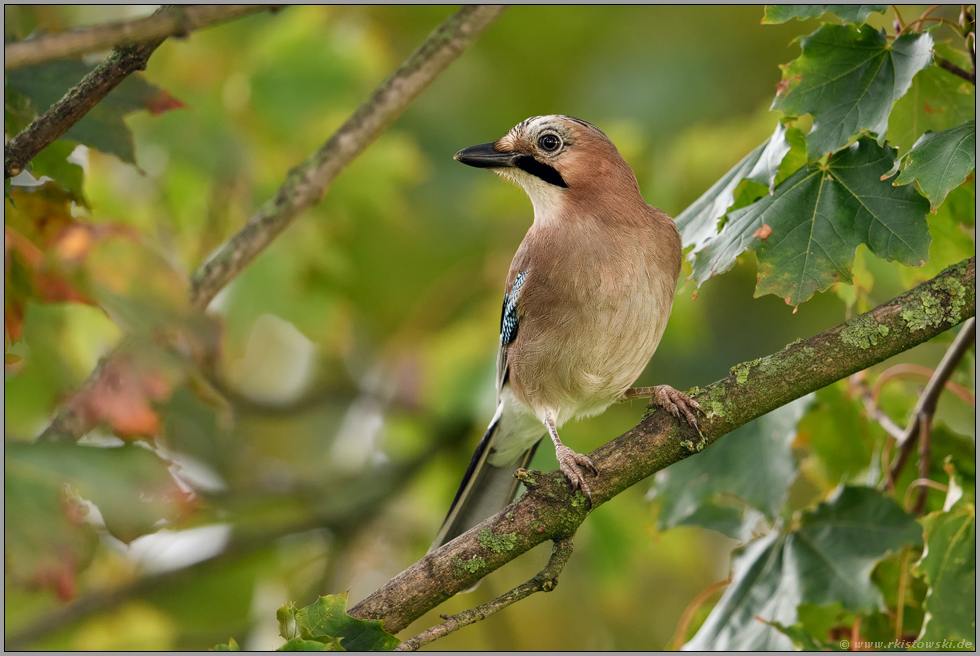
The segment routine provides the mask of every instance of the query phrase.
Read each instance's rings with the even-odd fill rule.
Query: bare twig
[[[4,179],[17,175],[38,154],[67,131],[101,101],[130,74],[138,70],[144,70],[148,59],[165,38],[159,38],[138,44],[117,48],[101,63],[87,75],[60,100],[42,115],[38,117],[23,131],[5,144]]]
[[[899,34],[905,29],[905,24],[902,18],[897,5],[889,5],[896,15],[896,19],[898,23],[897,29]]]
[[[391,123],[429,83],[471,44],[506,8],[501,6],[466,6],[447,19],[405,63],[376,89],[374,93],[318,151],[288,174],[287,178],[274,197],[261,206],[244,227],[230,239],[192,276],[191,297],[197,307],[202,308],[287,227],[298,214],[320,199],[329,183]],[[37,440],[42,441],[75,440],[91,428],[68,404],[62,404]],[[86,389],[94,383],[111,354],[103,359],[85,383]]]
[[[463,627],[484,619],[518,601],[538,592],[550,592],[558,585],[558,577],[572,554],[572,538],[554,540],[551,557],[545,567],[531,580],[482,605],[445,618],[446,621],[427,630],[405,641],[395,648],[395,651],[414,651]]]
[[[877,406],[877,394],[875,393],[881,380],[881,376],[876,382],[875,389],[871,389],[867,384],[865,377],[866,372],[861,371],[851,377],[852,383],[860,394],[868,416],[876,420],[889,435],[896,440],[900,439],[903,434],[903,429],[899,426],[886,414]],[[886,444],[886,450],[889,448]]]
[[[975,318],[971,318],[966,322],[940,363],[934,375],[930,380],[918,401],[908,426],[899,440],[900,451],[886,478],[886,488],[890,491],[894,490],[895,483],[916,443],[921,425],[920,415],[927,414],[931,417],[934,413],[939,396],[947,380],[964,354],[974,343],[976,333]]]
[[[285,182],[275,195],[255,212],[244,227],[230,239],[192,275],[191,291],[192,303],[199,308],[204,308],[224,286],[249,264],[288,226],[297,215],[320,200],[333,180],[408,107],[413,100],[492,23],[502,14],[504,6],[474,5],[464,7],[442,24],[406,62],[377,88],[374,93],[319,150],[304,162],[290,171]]]
[[[955,64],[945,59],[937,54],[934,54],[934,61],[942,68],[975,85],[976,77],[975,72],[966,71]]]
[[[912,380],[918,377],[927,381],[934,376],[935,370],[913,363],[902,363],[888,368],[877,379],[871,393],[873,403],[877,404],[882,389],[885,383],[893,379],[904,380]],[[948,379],[945,383],[946,389],[952,392],[971,405],[975,405],[975,399],[972,393],[966,388]]]
[[[931,425],[933,417],[932,412],[923,412],[918,416],[919,422],[919,480],[926,479],[928,480],[930,471],[931,447]],[[919,515],[923,513],[926,503],[929,485],[920,486],[917,500],[913,510],[914,514]]]
[[[935,489],[945,493],[948,492],[949,486],[932,480],[928,478],[918,478],[910,483],[906,492],[903,504],[903,508],[909,508],[909,504],[912,493],[917,489],[924,491],[929,488]]]
[[[673,639],[673,649],[677,651],[681,650],[685,642],[685,637],[688,628],[696,612],[706,601],[723,588],[732,583],[732,577],[730,576],[726,579],[715,583],[709,586],[697,594],[695,598],[690,602],[683,612],[676,629]]]
[[[5,71],[55,60],[73,58],[81,55],[173,36],[185,36],[190,32],[282,5],[200,5],[175,7],[171,10],[132,20],[81,28],[67,32],[22,40],[4,46],[4,67]]]

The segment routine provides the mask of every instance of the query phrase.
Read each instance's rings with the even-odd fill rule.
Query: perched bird
[[[533,204],[534,221],[513,259],[506,279],[497,363],[497,408],[469,465],[447,517],[433,545],[434,550],[513,502],[517,492],[516,468],[527,466],[545,433],[553,440],[559,466],[574,488],[592,495],[582,468],[599,475],[591,460],[561,443],[558,430],[567,420],[599,414],[617,399],[648,397],[696,427],[697,402],[668,386],[630,389],[658,346],[669,317],[682,259],[681,239],[670,216],[644,202],[633,171],[604,133],[588,122],[561,115],[529,117],[497,141],[462,149],[454,159],[471,166],[489,169],[523,187]]]

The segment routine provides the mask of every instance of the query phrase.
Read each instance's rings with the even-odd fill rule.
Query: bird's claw
[[[560,468],[563,473],[569,480],[572,486],[572,490],[581,489],[585,496],[591,500],[591,490],[585,479],[580,467],[587,468],[594,476],[598,474],[598,470],[588,457],[577,453],[568,447],[562,445],[556,448],[556,455]]]
[[[652,395],[653,402],[669,411],[676,418],[680,420],[682,415],[689,425],[696,429],[700,436],[700,430],[695,413],[705,414],[699,404],[684,393],[678,391],[667,385],[661,385],[653,388]]]

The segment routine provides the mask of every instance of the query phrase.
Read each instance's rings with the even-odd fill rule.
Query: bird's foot
[[[642,387],[629,389],[617,400],[621,402],[640,398],[650,398],[655,404],[665,408],[676,418],[680,419],[682,415],[689,425],[700,431],[695,413],[705,414],[699,404],[687,395],[667,385],[662,385],[651,387]]]
[[[588,457],[577,453],[565,445],[561,444],[556,446],[556,456],[561,470],[571,483],[573,492],[577,489],[581,489],[585,496],[591,500],[591,491],[589,486],[585,480],[581,467],[587,468],[594,475],[598,475],[598,470]]]

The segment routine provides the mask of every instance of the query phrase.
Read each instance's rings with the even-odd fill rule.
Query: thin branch
[[[60,100],[38,117],[23,131],[5,144],[4,169],[5,179],[15,176],[38,154],[66,132],[100,102],[131,73],[145,69],[148,59],[165,38],[158,38],[138,44],[117,48],[101,63],[87,75]]]
[[[933,416],[932,412],[923,412],[918,416],[919,422],[919,480],[925,479],[929,480],[931,453],[931,427]],[[929,485],[922,485],[919,489],[918,497],[913,510],[914,514],[918,516],[922,515],[924,511],[928,493]]]
[[[921,31],[922,24],[929,16],[932,12],[942,7],[942,5],[933,5],[926,10],[915,22],[914,20],[915,27],[915,31],[917,32]]]
[[[367,147],[409,105],[411,101],[475,40],[505,10],[504,6],[477,6],[464,7],[447,19],[399,69],[378,86],[373,94],[321,148],[289,173],[286,180],[274,197],[262,205],[243,228],[230,239],[204,264],[193,274],[190,294],[196,307],[203,309],[214,297],[288,226],[297,215],[321,198],[329,183]],[[92,427],[66,402],[60,406],[49,424],[37,439],[41,441],[76,440]],[[104,357],[85,383],[86,389],[93,385],[112,354]]]
[[[976,72],[970,72],[966,71],[955,64],[945,59],[937,54],[934,54],[934,61],[942,68],[962,78],[975,85]]]
[[[395,648],[395,651],[416,651],[421,647],[473,623],[485,619],[491,615],[537,592],[550,592],[558,585],[558,577],[572,555],[572,538],[554,540],[551,557],[545,567],[531,580],[484,604],[452,616],[442,616],[446,621],[427,630],[405,641]]]
[[[22,40],[4,46],[4,70],[6,71],[56,60],[73,58],[82,55],[146,41],[176,36],[182,37],[194,31],[261,11],[275,8],[283,5],[201,5],[177,7],[170,11],[132,20],[81,28],[67,32]]]
[[[908,426],[899,440],[900,452],[886,479],[886,488],[890,491],[894,490],[895,483],[915,445],[920,428],[919,415],[924,414],[934,414],[939,395],[961,358],[974,343],[976,332],[975,318],[966,322],[940,363],[934,375],[927,385],[917,403]]]
[[[893,379],[904,380],[906,381],[921,378],[927,381],[933,377],[935,370],[913,363],[903,363],[890,367],[879,376],[871,392],[873,402],[877,404],[880,393],[885,383]],[[967,388],[948,379],[945,384],[946,389],[952,392],[971,405],[975,405],[975,399],[973,395]]]
[[[950,488],[946,485],[942,484],[927,478],[918,478],[910,483],[906,492],[903,504],[903,508],[908,508],[911,495],[916,489],[921,488],[925,489],[930,488],[946,493]]]
[[[408,107],[413,100],[488,27],[503,13],[505,6],[474,5],[465,6],[444,22],[406,62],[377,88],[374,93],[319,150],[304,162],[290,171],[285,182],[275,195],[255,212],[244,227],[227,242],[193,274],[191,286],[192,303],[199,308],[205,308],[219,291],[259,255],[300,213],[319,201],[332,181]]]
[[[714,583],[703,590],[690,602],[683,612],[676,628],[673,640],[673,650],[680,651],[686,641],[685,638],[688,628],[696,612],[706,601],[723,588],[732,583],[732,577],[730,576],[724,580]]]
[[[877,406],[877,396],[875,392],[878,388],[881,377],[876,382],[875,390],[870,389],[865,379],[865,372],[862,371],[851,377],[854,385],[860,394],[866,410],[867,415],[871,418],[876,420],[883,429],[895,440],[900,439],[903,433],[903,429],[899,426],[886,414]],[[886,451],[888,447],[886,444]]]
[[[898,23],[898,33],[900,34],[905,28],[905,24],[903,20],[899,11],[898,6],[893,4],[894,5],[889,5],[896,15],[896,19]]]
[[[591,511],[652,474],[693,454],[683,443],[699,441],[695,429],[678,423],[668,412],[653,409],[636,427],[588,455],[602,473],[590,481],[592,496],[591,506],[580,492],[571,493],[563,475],[558,471],[543,474],[528,471],[522,479],[528,491],[521,499],[406,569],[348,611],[360,619],[385,619],[385,629],[395,634],[436,606],[542,542],[572,536]],[[747,370],[691,392],[707,413],[701,425],[705,447],[734,429],[789,402],[925,342],[976,313],[975,256],[945,270],[942,274],[874,309],[811,338],[792,343],[779,352],[747,365]],[[930,320],[924,325],[908,318],[923,315],[928,309]]]

